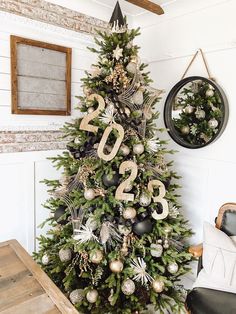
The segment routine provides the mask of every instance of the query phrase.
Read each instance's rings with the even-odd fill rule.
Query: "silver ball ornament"
[[[170,263],[167,267],[168,272],[172,274],[174,274],[178,272],[179,268],[178,264],[174,262],[172,263]]]
[[[48,254],[44,254],[42,257],[42,260],[41,261],[43,265],[48,265],[50,262],[50,258]]]
[[[208,121],[208,123],[209,127],[213,129],[215,129],[218,125],[218,121],[214,118]]]
[[[95,264],[99,264],[102,261],[103,257],[103,252],[100,250],[94,250],[96,251],[92,251],[89,255],[90,261]]]
[[[81,302],[84,298],[84,290],[80,289],[75,289],[77,290],[74,290],[70,293],[69,298],[73,305],[74,304]]]
[[[181,129],[181,133],[186,135],[189,134],[190,130],[189,126],[183,126]]]
[[[130,151],[130,148],[126,145],[122,144],[120,148],[120,150],[123,156],[125,156],[129,155]]]
[[[59,257],[61,261],[62,262],[66,262],[70,261],[72,257],[72,253],[71,249],[67,248],[65,249],[61,248],[63,249],[60,249],[59,253]]]
[[[135,74],[137,70],[137,64],[136,63],[131,61],[132,62],[129,62],[126,68],[129,73]]]
[[[164,290],[164,282],[160,280],[157,279],[152,282],[152,287],[155,292],[160,293]]]
[[[161,244],[153,244],[155,243],[151,244],[150,249],[151,247],[151,251],[150,252],[153,257],[161,257],[161,256],[163,252],[163,248]]]
[[[121,288],[122,292],[126,295],[132,295],[134,293],[135,289],[135,285],[134,281],[130,279],[127,279],[122,283]]]
[[[213,97],[214,95],[214,90],[212,89],[208,89],[206,92],[206,96],[209,97]]]
[[[186,114],[190,114],[193,113],[194,109],[194,107],[190,105],[187,105],[184,110],[184,111]]]
[[[89,303],[96,303],[96,302],[98,298],[98,291],[94,289],[89,291],[88,291],[86,295],[86,298]]]
[[[144,207],[149,206],[150,204],[152,199],[151,198],[148,194],[143,192],[140,196],[139,200],[139,204]]]
[[[144,145],[141,143],[137,144],[136,143],[133,147],[133,150],[134,154],[139,155],[141,155],[144,151]]]
[[[93,189],[89,188],[90,189],[86,189],[84,192],[84,196],[86,200],[93,200],[95,197],[95,193]]]
[[[123,210],[123,215],[124,219],[134,219],[136,217],[137,213],[135,209],[136,208],[128,207]]]
[[[122,272],[123,268],[123,263],[119,260],[114,260],[110,262],[109,266],[110,270],[114,273],[118,273]]]

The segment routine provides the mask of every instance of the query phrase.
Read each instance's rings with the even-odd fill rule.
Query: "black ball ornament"
[[[149,233],[151,232],[153,228],[153,224],[151,220],[148,218],[147,218],[142,221],[140,221],[136,222],[133,226],[133,231],[136,235],[141,236],[145,234],[145,233]]]
[[[66,211],[66,207],[62,205],[60,205],[56,210],[54,214],[54,218],[57,223],[63,225],[65,225],[68,221],[65,219],[61,219],[63,220],[59,219],[64,215]]]
[[[116,186],[120,183],[119,182],[120,177],[118,173],[116,173],[112,175],[106,174],[104,174],[102,178],[103,184],[107,187]]]

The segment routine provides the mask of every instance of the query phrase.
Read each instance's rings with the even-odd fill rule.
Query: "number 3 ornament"
[[[152,213],[152,217],[156,220],[160,220],[166,218],[168,215],[169,211],[168,206],[168,202],[164,199],[166,192],[165,186],[164,185],[161,181],[157,180],[150,180],[148,184],[148,189],[153,195],[154,191],[154,187],[157,187],[159,190],[159,195],[157,196],[152,196],[154,202],[156,203],[160,203],[162,206],[163,210],[161,214],[158,214],[156,210]]]

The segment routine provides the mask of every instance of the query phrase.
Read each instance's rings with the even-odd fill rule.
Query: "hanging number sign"
[[[168,202],[164,199],[166,192],[165,186],[164,185],[161,181],[157,180],[150,180],[148,184],[148,191],[150,191],[153,195],[154,191],[154,187],[155,187],[159,189],[159,195],[157,196],[152,196],[154,202],[156,203],[160,203],[162,206],[163,210],[161,214],[158,214],[156,210],[152,213],[152,217],[157,220],[159,220],[163,219],[167,217],[169,212],[168,206]]]
[[[98,103],[98,108],[94,111],[93,112],[86,115],[82,120],[80,124],[80,129],[83,130],[95,133],[98,131],[98,127],[93,125],[89,124],[90,121],[94,119],[99,115],[101,111],[103,111],[105,107],[105,103],[103,97],[97,94],[91,94],[88,98],[89,101],[92,101],[96,99]]]
[[[120,164],[119,172],[120,174],[124,174],[126,171],[131,170],[131,173],[129,177],[119,185],[116,191],[115,198],[118,200],[133,201],[134,199],[134,194],[128,193],[124,193],[124,191],[129,185],[130,187],[131,182],[134,181],[137,176],[138,172],[138,168],[136,163],[132,161],[125,161]]]
[[[123,127],[119,124],[113,123],[105,129],[97,150],[98,156],[102,159],[106,161],[109,161],[113,159],[116,155],[123,140],[124,136],[124,131]],[[109,154],[105,154],[104,151],[105,145],[110,134],[113,130],[114,129],[116,129],[118,132],[118,137],[110,153]]]

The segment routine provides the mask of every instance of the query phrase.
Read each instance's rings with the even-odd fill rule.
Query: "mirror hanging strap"
[[[181,78],[181,80],[184,79],[187,73],[197,56],[200,51],[203,61],[203,62],[205,66],[208,76],[209,79],[214,81],[214,78],[211,76],[209,68],[207,64],[206,59],[203,52],[201,48],[199,49],[198,49],[192,58],[184,73]]]

